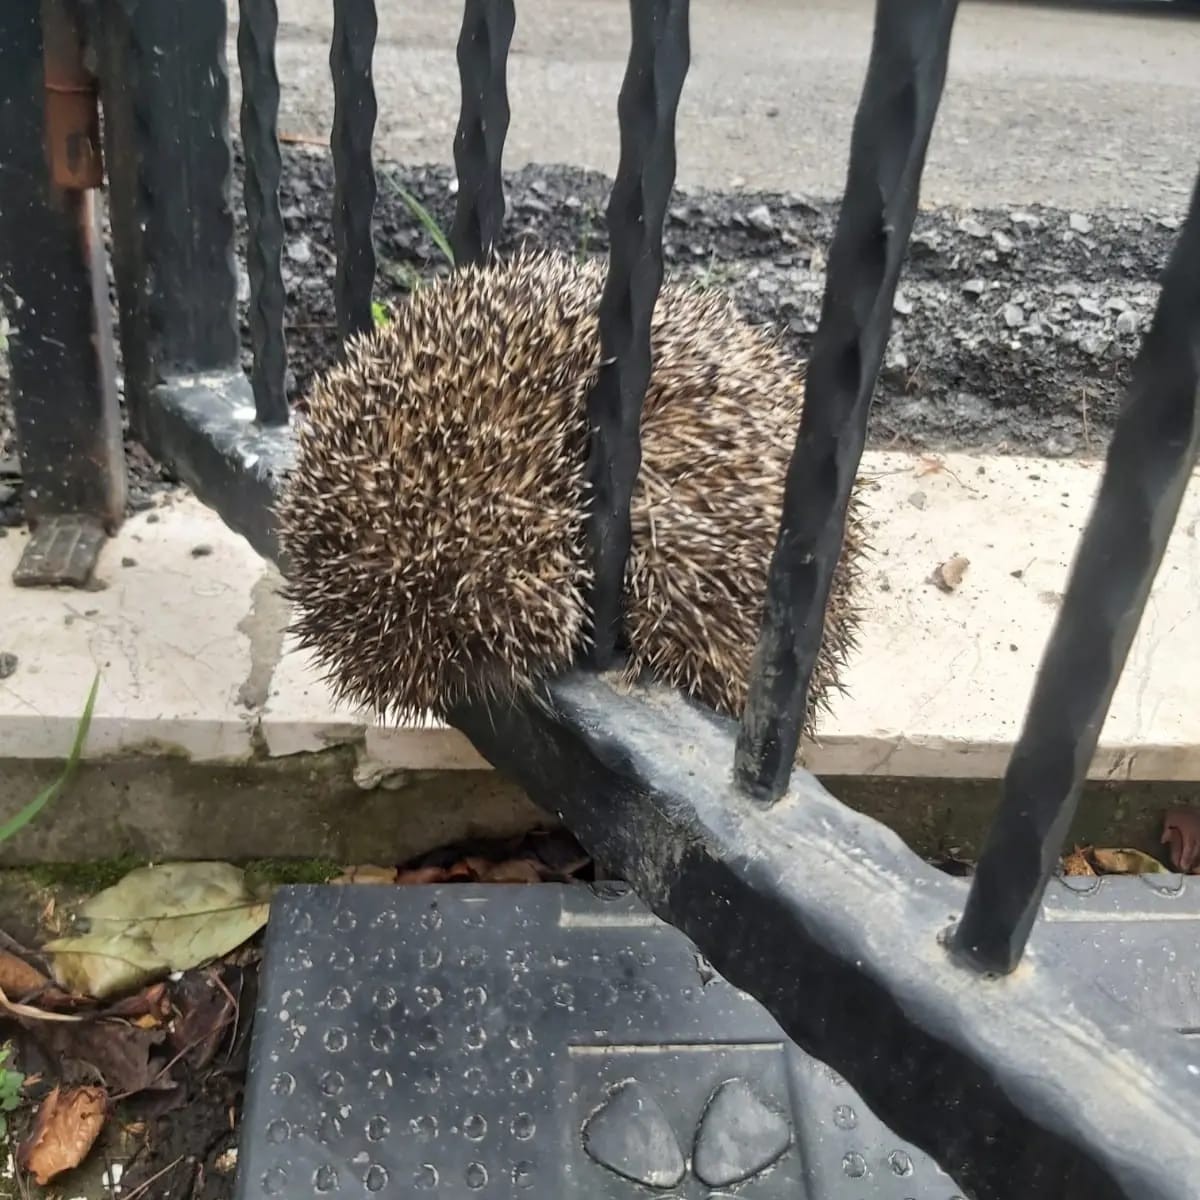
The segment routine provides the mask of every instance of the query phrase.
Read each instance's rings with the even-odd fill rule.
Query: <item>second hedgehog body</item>
[[[513,696],[572,665],[588,630],[585,467],[588,450],[586,401],[601,364],[597,316],[603,268],[547,253],[522,253],[484,267],[466,267],[413,293],[388,326],[348,342],[345,359],[315,383],[299,433],[297,456],[277,511],[298,643],[313,652],[339,697],[388,717],[441,716],[462,699]],[[768,334],[747,324],[720,295],[667,281],[651,325],[654,368],[642,415],[641,469],[632,504],[632,549],[626,573],[627,673],[675,684],[722,714],[737,715],[743,705],[780,515],[783,487],[803,404],[802,370]],[[853,507],[813,687],[813,701],[825,703],[854,638],[853,584],[861,534]]]

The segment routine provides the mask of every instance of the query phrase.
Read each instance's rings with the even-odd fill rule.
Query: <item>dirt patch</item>
[[[1176,218],[1119,211],[1073,213],[1047,208],[924,212],[917,219],[870,429],[870,445],[997,450],[1061,456],[1102,452],[1136,351],[1157,297],[1157,281],[1178,224]],[[837,205],[788,194],[697,191],[675,196],[666,232],[666,258],[670,272],[726,289],[749,319],[779,328],[789,350],[807,356],[817,322]],[[333,305],[332,164],[324,148],[284,146],[283,205],[290,393],[299,403],[314,374],[333,361],[338,344]],[[502,251],[527,241],[583,256],[607,250],[604,215],[610,183],[604,175],[540,164],[508,175],[508,218]],[[448,229],[454,205],[451,168],[411,168],[380,162],[376,212],[377,298],[390,303],[402,301],[412,278],[448,268],[400,194],[404,187]],[[5,379],[0,376],[0,529],[21,523],[20,478]],[[131,508],[147,507],[171,480],[138,446],[130,444]],[[249,366],[248,280],[241,265],[239,286],[245,366]],[[235,183],[239,263],[245,262],[245,232],[239,187]]]

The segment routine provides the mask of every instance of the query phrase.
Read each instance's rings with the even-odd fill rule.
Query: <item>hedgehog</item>
[[[588,643],[587,398],[602,365],[598,314],[604,267],[552,251],[525,249],[442,276],[410,293],[389,323],[347,339],[341,359],[313,382],[298,420],[295,460],[274,510],[296,645],[310,653],[336,697],[387,721],[444,720],[464,701],[515,702],[578,662]],[[652,370],[641,419],[641,467],[631,506],[632,543],[624,583],[624,682],[653,678],[725,716],[740,716],[762,617],[767,574],[778,531],[785,475],[798,430],[804,395],[804,367],[782,349],[777,334],[744,320],[723,293],[667,277],[652,317]],[[860,504],[853,498],[813,679],[806,734],[840,682],[859,620],[854,591],[863,544]]]

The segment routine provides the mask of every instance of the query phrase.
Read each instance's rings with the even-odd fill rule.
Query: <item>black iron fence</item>
[[[763,1002],[800,1045],[837,1068],[897,1131],[930,1151],[977,1197],[1194,1197],[1200,1164],[1200,1060],[1167,1035],[1130,1025],[1120,1010],[1025,946],[1038,940],[1035,919],[1196,457],[1200,392],[1200,181],[1164,275],[1157,311],[1144,340],[978,871],[968,886],[932,871],[881,828],[842,807],[794,764],[827,603],[946,70],[957,4],[952,0],[878,0],[871,56],[853,131],[846,189],[832,247],[748,702],[739,724],[706,716],[672,695],[613,691],[599,673],[616,655],[642,402],[651,370],[650,321],[663,276],[662,231],[675,174],[674,121],[689,62],[688,0],[633,0],[629,62],[619,99],[620,163],[607,214],[611,248],[599,316],[604,366],[590,398],[594,644],[591,659],[528,707],[463,706],[453,718],[492,762],[514,774],[739,985]],[[13,375],[30,516],[43,567],[25,580],[65,579],[99,543],[78,537],[56,571],[46,567],[46,539],[117,522],[123,496],[92,188],[77,154],[99,155],[79,48],[86,30],[104,116],[104,143],[127,407],[134,433],[264,555],[278,557],[270,506],[289,464],[274,0],[241,0],[239,34],[253,367],[248,381],[238,365],[225,1],[97,0],[77,10],[61,0],[8,0],[0,14],[0,259],[13,328]],[[342,336],[371,327],[375,0],[333,0],[335,306]],[[459,184],[452,243],[459,264],[485,259],[502,229],[507,56],[516,17],[512,0],[467,0],[458,51],[463,107],[453,149]],[[77,106],[64,126],[62,94]]]

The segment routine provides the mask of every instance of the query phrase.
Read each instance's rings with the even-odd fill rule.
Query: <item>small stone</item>
[[[211,555],[213,551],[211,546],[207,544],[200,544],[192,548],[191,552],[191,556],[195,558],[207,557]]]
[[[14,488],[4,483],[0,483],[0,507],[3,507],[10,503],[17,493]]]
[[[1102,310],[1099,304],[1090,298],[1082,297],[1077,300],[1077,304],[1080,310],[1089,315],[1098,317],[1102,315]]]
[[[1088,334],[1080,339],[1078,344],[1082,351],[1092,357],[1097,357],[1103,352],[1107,345],[1107,340],[1095,334]]]
[[[160,517],[158,513],[149,513],[146,518],[147,524],[156,524],[160,522]]]
[[[1116,329],[1119,334],[1129,335],[1137,332],[1140,324],[1138,316],[1133,310],[1125,310],[1118,315],[1115,324]]]
[[[1073,212],[1069,214],[1068,223],[1071,230],[1080,234],[1087,234],[1092,232],[1092,223],[1087,217],[1080,213]]]
[[[986,286],[984,280],[977,278],[966,281],[962,286],[963,292],[969,295],[978,296],[982,295]]]
[[[10,678],[15,672],[18,666],[19,661],[16,654],[9,652],[0,652],[0,680]]]
[[[1040,221],[1035,215],[1023,210],[1018,210],[1010,213],[1010,221],[1014,227],[1020,227],[1035,228],[1040,225]]]
[[[1179,229],[1181,223],[1178,217],[1171,216],[1165,216],[1158,218],[1157,224],[1163,229],[1174,231]]]
[[[994,230],[992,236],[993,242],[997,250],[1003,254],[1010,254],[1014,252],[1015,248],[1015,244],[1011,238],[1006,234],[999,230]]]
[[[245,268],[239,266],[237,273],[237,299],[241,304],[249,301],[251,293],[251,284],[248,272]]]
[[[958,228],[962,232],[973,238],[986,238],[988,235],[988,230],[982,223],[975,219],[968,217],[959,222]]]
[[[894,296],[894,308],[895,312],[901,315],[910,315],[913,310],[913,306],[910,300],[901,291],[897,290]]]
[[[747,211],[745,218],[748,225],[758,233],[769,234],[775,232],[775,226],[772,215],[766,204],[761,204]]]
[[[134,558],[126,556],[121,558],[121,566],[124,568],[130,568],[134,567],[138,564]]]
[[[308,264],[312,258],[312,250],[308,239],[302,237],[288,243],[287,254],[290,260],[300,265]]]
[[[908,497],[908,501],[911,505],[919,510],[923,510],[926,508],[927,500],[926,494],[921,491],[915,491]]]
[[[1005,324],[1010,328],[1016,328],[1022,325],[1025,321],[1025,314],[1023,310],[1019,305],[1013,304],[1005,305],[1003,312],[1003,319]]]
[[[0,478],[6,477],[11,478],[20,478],[21,474],[19,462],[15,455],[9,455],[0,457]]]

